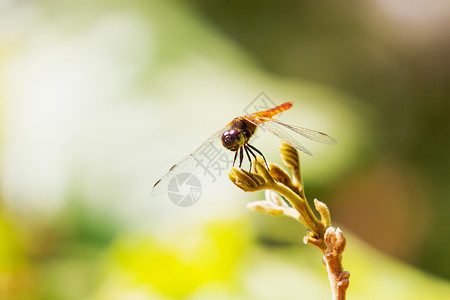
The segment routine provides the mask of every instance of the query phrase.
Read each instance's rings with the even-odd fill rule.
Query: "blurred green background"
[[[301,243],[305,230],[295,221],[247,212],[246,202],[264,198],[263,193],[245,193],[235,188],[223,174],[216,184],[205,185],[201,200],[189,209],[175,206],[164,196],[150,198],[151,186],[166,170],[238,114],[263,91],[275,102],[295,101],[294,107],[280,118],[286,122],[327,132],[340,142],[335,147],[305,142],[315,157],[301,156],[308,200],[317,198],[329,205],[334,225],[342,227],[349,241],[342,264],[351,274],[348,299],[450,299],[448,252],[450,244],[449,170],[450,16],[447,0],[396,1],[380,0],[354,1],[170,1],[2,0],[0,6],[1,191],[0,208],[0,299],[331,299],[328,282],[319,251]],[[268,160],[278,162],[278,139],[263,136],[254,142]]]

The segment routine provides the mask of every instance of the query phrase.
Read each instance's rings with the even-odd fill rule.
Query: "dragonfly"
[[[215,133],[209,138],[198,148],[178,163],[171,167],[167,174],[155,183],[152,190],[152,195],[155,196],[166,192],[170,181],[177,175],[183,172],[187,172],[196,167],[195,163],[202,152],[214,142],[220,139],[223,147],[235,153],[233,163],[233,167],[239,156],[239,168],[241,168],[245,154],[250,163],[250,171],[252,166],[252,159],[256,160],[256,153],[262,156],[267,166],[267,163],[263,154],[259,150],[249,143],[258,128],[262,129],[273,134],[300,151],[312,156],[314,155],[293,137],[290,132],[296,133],[313,141],[329,145],[337,144],[336,140],[330,136],[322,132],[298,126],[287,124],[273,117],[278,114],[289,109],[293,106],[293,102],[287,102],[270,109],[234,118],[233,120]]]

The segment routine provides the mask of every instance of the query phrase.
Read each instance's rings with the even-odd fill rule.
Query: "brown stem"
[[[339,228],[335,230],[333,227],[329,227],[326,231],[325,236],[325,240],[326,248],[324,252],[323,261],[326,267],[328,274],[329,281],[331,286],[333,300],[345,300],[346,295],[346,291],[349,285],[349,281],[350,273],[343,270],[342,263],[342,253],[345,247],[346,242],[342,232]]]

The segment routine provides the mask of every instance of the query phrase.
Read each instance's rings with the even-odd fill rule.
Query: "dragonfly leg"
[[[252,161],[249,154],[248,147],[245,145],[243,146],[245,151],[250,164],[249,172],[251,172],[252,166]]]
[[[269,171],[269,167],[266,160],[264,156],[258,149],[253,146],[249,144],[247,144],[248,146],[249,147],[254,150],[263,157],[264,160],[267,168]]]
[[[233,162],[233,166],[232,164],[233,168],[238,154],[238,151],[236,151]]]
[[[243,160],[243,151],[242,146],[239,150],[240,154],[240,159],[239,168],[241,168]]]
[[[247,146],[249,145],[246,145],[246,151],[247,149],[254,158],[255,160],[255,170],[257,173],[256,164],[256,157],[255,153],[251,150],[252,149]]]

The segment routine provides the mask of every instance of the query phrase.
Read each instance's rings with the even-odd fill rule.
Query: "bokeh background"
[[[246,202],[263,199],[263,193],[244,193],[231,184],[224,173],[215,184],[205,182],[200,201],[190,208],[177,207],[164,195],[151,199],[151,186],[177,161],[200,145],[207,137],[237,115],[263,91],[275,103],[294,101],[294,107],[280,117],[286,122],[325,131],[341,142],[336,147],[304,142],[316,156],[301,156],[307,195],[329,204],[334,224],[343,228],[348,240],[343,267],[351,273],[349,299],[450,299],[448,252],[450,233],[449,180],[450,12],[447,0],[390,1],[386,0],[345,1],[168,1],[4,0],[0,2],[1,197],[0,202],[0,299],[331,299],[326,273],[317,250],[301,243],[305,230],[293,220],[246,211]],[[254,142],[270,161],[278,162],[278,139],[262,136]]]

